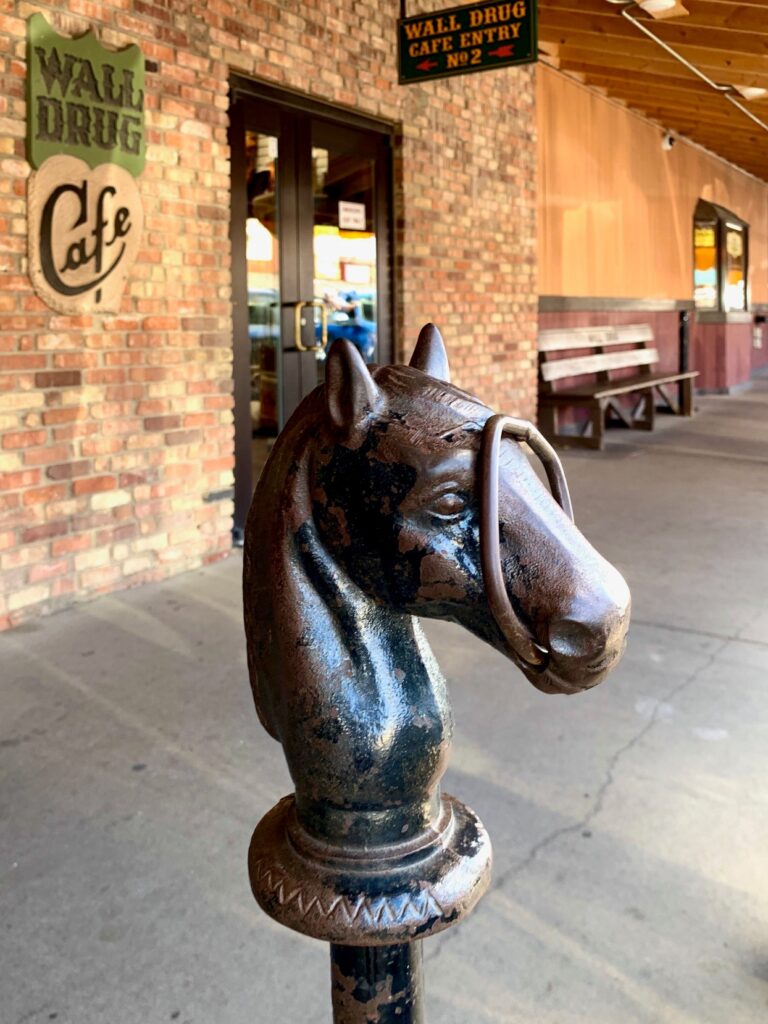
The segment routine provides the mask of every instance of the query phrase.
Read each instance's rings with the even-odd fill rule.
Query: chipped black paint
[[[422,977],[422,949],[420,941],[408,944],[365,948],[331,944],[331,982],[335,1024],[356,1024],[360,1021],[375,1021],[379,1024],[423,1024]]]

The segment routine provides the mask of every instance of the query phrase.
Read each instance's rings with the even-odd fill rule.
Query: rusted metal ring
[[[506,589],[501,561],[499,530],[499,462],[501,440],[505,434],[526,443],[542,462],[553,496],[568,517],[573,521],[573,512],[565,474],[556,452],[535,427],[527,421],[499,414],[489,417],[484,427],[481,445],[480,466],[481,506],[480,531],[481,564],[489,606],[498,625],[523,667],[536,671],[544,671],[549,659],[549,652],[537,642],[515,612]]]

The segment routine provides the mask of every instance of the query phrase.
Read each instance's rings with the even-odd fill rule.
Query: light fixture
[[[665,11],[670,10],[676,6],[676,0],[637,0],[638,5],[647,13],[653,15],[661,13]]]
[[[768,93],[768,89],[754,86],[734,85],[733,89],[739,93],[745,100],[750,101],[759,99],[763,97]]]

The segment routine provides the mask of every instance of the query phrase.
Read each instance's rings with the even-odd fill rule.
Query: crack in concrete
[[[602,811],[607,792],[615,782],[617,766],[624,756],[641,742],[659,721],[659,709],[677,697],[696,681],[700,675],[712,665],[731,640],[727,637],[708,657],[681,682],[677,684],[658,700],[651,716],[641,729],[608,758],[604,778],[588,811],[578,822],[557,828],[536,842],[520,862],[511,866],[491,883],[489,892],[502,889],[510,880],[523,872],[541,852],[565,835],[585,830]],[[438,936],[429,953],[424,956],[425,963],[434,959],[454,935],[453,930],[447,930]]]

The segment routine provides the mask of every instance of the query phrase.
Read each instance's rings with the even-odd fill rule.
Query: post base
[[[294,796],[285,797],[260,821],[253,835],[249,852],[249,872],[252,892],[264,911],[279,922],[302,933],[335,944],[361,946],[383,946],[424,938],[456,923],[473,908],[490,883],[491,847],[487,832],[477,816],[458,800],[443,794],[439,822],[426,845],[403,844],[352,851],[323,845],[303,830],[296,817]]]

